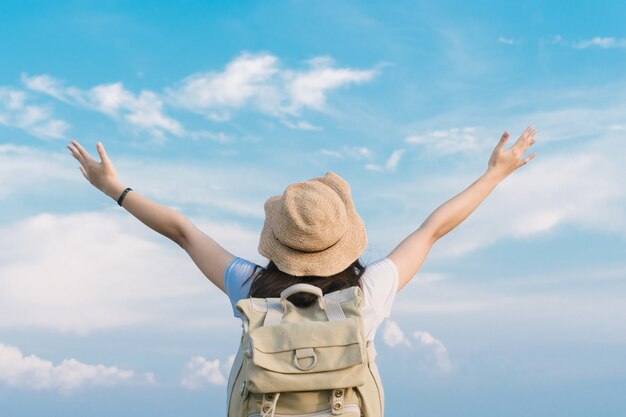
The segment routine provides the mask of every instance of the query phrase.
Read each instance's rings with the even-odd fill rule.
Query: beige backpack
[[[361,315],[362,295],[360,288],[355,286],[323,295],[320,288],[307,284],[296,284],[284,290],[278,298],[249,298],[240,300],[236,305],[241,314],[243,330],[240,346],[231,371],[228,383],[228,417],[278,417],[289,416],[316,417],[333,416],[356,417],[382,417],[384,412],[384,398],[383,389],[374,359],[376,354],[373,341],[366,341]],[[298,292],[307,292],[317,295],[319,301],[306,308],[298,308],[286,298]]]

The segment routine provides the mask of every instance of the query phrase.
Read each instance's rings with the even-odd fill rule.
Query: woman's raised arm
[[[149,199],[134,190],[126,194],[122,203],[122,207],[147,226],[178,244],[187,252],[194,262],[207,278],[220,289],[225,292],[223,277],[227,265],[235,257],[215,241],[196,227],[189,219],[176,211]],[[116,201],[126,187],[118,180],[116,172],[102,144],[98,141],[97,149],[102,162],[95,161],[78,142],[74,140],[67,147],[75,158],[81,163],[80,169],[84,177],[95,187]]]
[[[534,137],[537,132],[530,125],[515,143],[507,150],[503,149],[509,137],[508,131],[504,133],[493,151],[488,163],[487,171],[466,189],[440,206],[423,222],[421,226],[401,242],[388,256],[397,266],[399,274],[399,281],[398,290],[404,287],[417,273],[434,243],[466,219],[498,184],[516,169],[524,165],[536,155],[534,152],[523,160],[519,160],[529,147],[536,142]]]

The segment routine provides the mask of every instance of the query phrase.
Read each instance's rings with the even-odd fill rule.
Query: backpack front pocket
[[[249,350],[247,354],[250,358],[246,371],[250,392],[275,392],[302,391],[360,386],[367,380],[367,359],[364,341],[360,331],[360,322],[355,318],[325,322],[310,321],[286,323],[257,328],[249,332]]]

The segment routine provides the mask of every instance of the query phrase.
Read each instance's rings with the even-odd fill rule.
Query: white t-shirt
[[[384,319],[389,317],[398,286],[398,273],[396,265],[387,257],[373,263],[366,265],[366,269],[361,278],[361,287],[364,297],[362,316],[367,340],[373,340],[377,329]],[[235,306],[239,300],[248,296],[251,280],[247,282],[245,286],[241,286],[254,270],[256,264],[236,256],[227,266],[224,278],[226,292],[229,297],[235,317],[240,317],[239,313]]]

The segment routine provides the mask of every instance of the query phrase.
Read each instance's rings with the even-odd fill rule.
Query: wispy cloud
[[[207,385],[225,385],[227,381],[226,376],[229,372],[234,360],[234,354],[225,361],[221,361],[218,359],[212,360],[208,360],[201,356],[194,357],[185,365],[184,374],[180,382],[181,386],[189,390],[197,390],[202,388]]]
[[[600,49],[626,48],[626,38],[602,37],[597,36],[592,38],[578,41],[571,41],[566,39],[560,35],[557,35],[552,38],[552,43],[555,44],[565,46],[569,46],[575,49],[602,48]]]
[[[231,119],[231,111],[243,107],[252,102],[262,110],[269,110],[279,105],[281,99],[273,86],[268,83],[275,74],[279,73],[278,64],[278,58],[269,54],[260,54],[256,55],[245,53],[225,66],[227,67],[221,72],[213,71],[193,74],[185,78],[176,85],[165,89],[166,96],[171,104],[200,113],[214,121],[225,121]]]
[[[334,60],[327,56],[318,56],[307,61],[310,67],[308,71],[298,71],[290,70],[284,71],[283,75],[286,81],[286,88],[288,92],[289,102],[284,109],[286,112],[296,114],[303,108],[309,108],[319,110],[323,110],[326,103],[326,95],[328,91],[350,84],[359,84],[372,80],[377,72],[373,70],[358,70],[347,68],[334,68]]]
[[[319,151],[321,155],[343,159],[349,159],[360,160],[365,159],[370,160],[374,158],[374,153],[370,149],[366,147],[352,146],[344,146],[340,148],[333,150],[326,149],[322,149]]]
[[[571,45],[577,49],[584,49],[594,47],[606,49],[613,48],[626,48],[626,38],[602,37],[593,37],[595,38],[579,41],[580,42],[575,42]]]
[[[376,75],[376,70],[361,70],[334,67],[334,61],[329,57],[324,56],[312,58],[306,62],[310,68],[303,70],[282,68],[277,57],[267,53],[254,53],[244,52],[231,61],[221,72],[211,71],[192,74],[175,85],[164,89],[169,102],[173,105],[201,114],[214,121],[225,121],[231,119],[233,112],[246,107],[277,117],[281,122],[289,127],[300,129],[319,129],[304,121],[290,122],[287,116],[298,117],[303,109],[325,111],[327,92],[346,85],[368,82]]]
[[[79,170],[68,164],[68,160],[58,153],[48,152],[31,147],[8,144],[0,144],[0,201],[16,192],[22,192],[26,189],[30,193],[36,192],[50,188],[53,184],[79,182],[81,176]]]
[[[401,158],[406,151],[403,149],[398,149],[393,151],[389,158],[387,160],[384,165],[382,165],[371,163],[366,165],[365,168],[370,171],[378,172],[382,172],[395,171],[399,163]]]
[[[393,348],[401,346],[412,349],[422,353],[423,357],[422,361],[424,365],[434,364],[437,370],[443,373],[448,373],[452,371],[453,367],[452,363],[449,357],[447,348],[441,341],[433,337],[429,332],[423,331],[414,331],[413,338],[418,341],[416,346],[406,337],[403,331],[397,323],[391,320],[387,320],[383,334],[383,339],[386,344]]]
[[[404,333],[397,323],[389,319],[386,322],[383,332],[383,340],[388,346],[392,347],[396,347],[402,345],[407,347],[411,347],[410,341],[405,337]]]
[[[449,357],[447,348],[441,341],[435,338],[429,333],[425,331],[416,331],[413,336],[418,340],[419,344],[426,352],[427,357],[434,361],[439,371],[446,373],[451,372],[453,368],[452,363]]]
[[[518,44],[519,42],[512,38],[509,38],[501,36],[497,38],[497,42],[500,43],[509,45]]]
[[[316,131],[323,130],[323,128],[319,126],[312,125],[312,124],[306,121],[302,120],[296,122],[292,122],[287,119],[283,118],[281,118],[281,123],[282,123],[286,126],[293,129],[305,130]]]
[[[64,137],[70,126],[67,122],[53,117],[52,110],[49,106],[36,105],[27,103],[30,99],[26,92],[9,87],[0,86],[0,124],[25,130],[25,131],[34,136],[45,139],[51,138],[54,139]]]
[[[454,127],[448,129],[431,131],[424,134],[415,134],[405,137],[404,141],[409,144],[416,144],[425,146],[439,154],[449,154],[462,152],[478,148],[478,127],[464,127],[462,128]]]
[[[330,91],[352,84],[364,83],[374,78],[378,70],[361,70],[335,66],[333,59],[327,56],[315,57],[306,61],[308,68],[304,70],[282,68],[277,57],[267,53],[252,53],[244,52],[228,63],[223,71],[198,72],[190,75],[174,85],[165,87],[163,94],[144,89],[138,93],[133,93],[120,82],[97,85],[87,90],[65,85],[64,81],[47,74],[31,76],[25,73],[21,74],[22,83],[30,90],[48,95],[68,104],[100,112],[116,120],[124,122],[136,129],[148,132],[156,138],[163,138],[167,133],[178,137],[185,136],[214,139],[223,142],[224,136],[210,132],[186,130],[179,121],[166,114],[166,106],[185,109],[202,115],[214,122],[224,122],[230,120],[235,112],[245,108],[249,108],[278,118],[281,123],[289,128],[303,130],[322,130],[321,126],[316,126],[304,120],[297,120],[304,109],[325,112],[327,96]],[[55,132],[59,131],[63,126],[57,124]]]
[[[134,371],[121,369],[115,366],[106,366],[101,364],[93,365],[83,363],[74,359],[65,359],[56,365],[35,355],[24,356],[19,348],[0,343],[0,381],[12,388],[35,390],[57,390],[64,394],[85,387],[106,387],[118,385],[152,385],[156,383],[153,373],[138,373]]]
[[[52,96],[66,103],[101,112],[114,119],[123,121],[141,130],[146,130],[155,136],[162,138],[166,132],[179,137],[185,133],[183,126],[177,121],[165,114],[163,101],[158,94],[148,90],[143,90],[139,94],[135,94],[125,88],[121,82],[98,85],[87,90],[82,90],[73,86],[65,87],[64,82],[46,74],[31,77],[22,73],[21,78],[26,87],[32,90]]]

